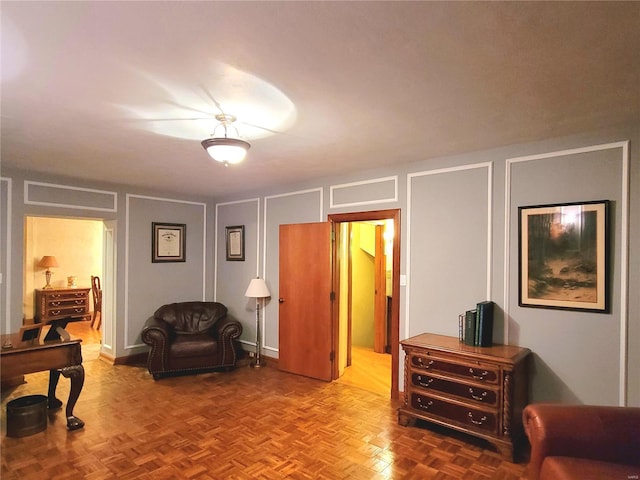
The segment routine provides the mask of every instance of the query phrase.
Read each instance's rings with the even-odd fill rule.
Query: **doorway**
[[[334,260],[336,267],[334,274],[334,285],[336,289],[336,300],[334,307],[334,322],[338,361],[334,363],[334,379],[380,393],[384,393],[394,398],[398,397],[399,317],[399,305],[400,209],[329,215],[328,220],[335,224]],[[356,256],[362,257],[360,262]]]
[[[36,309],[35,300],[35,292],[43,287],[45,282],[44,269],[38,266],[40,259],[46,255],[56,257],[58,266],[52,269],[50,284],[53,289],[73,288],[90,289],[92,276],[104,279],[105,267],[104,255],[107,239],[104,222],[99,220],[56,217],[47,217],[27,216],[24,221],[23,296],[23,316],[25,324],[33,322]],[[83,340],[83,355],[87,361],[99,357],[103,337],[102,332],[106,327],[102,312],[94,317],[93,292],[89,290],[87,298],[89,315],[68,324],[66,329],[72,336]]]

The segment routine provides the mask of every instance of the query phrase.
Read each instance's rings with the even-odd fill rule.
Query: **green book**
[[[465,345],[474,346],[475,344],[476,317],[476,310],[470,310],[465,312],[464,340]]]
[[[475,343],[476,346],[487,347],[492,345],[493,325],[494,302],[490,301],[484,301],[477,304],[476,311],[477,311],[476,320]]]

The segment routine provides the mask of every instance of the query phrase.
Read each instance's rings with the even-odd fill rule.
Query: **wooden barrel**
[[[46,430],[48,421],[47,414],[47,397],[43,395],[30,395],[17,398],[8,402],[6,407],[7,411],[7,437],[24,437]]]

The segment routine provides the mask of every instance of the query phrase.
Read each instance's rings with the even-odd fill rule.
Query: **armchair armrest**
[[[141,334],[141,338],[144,343],[151,346],[147,362],[149,371],[156,377],[157,372],[161,372],[166,370],[168,366],[168,351],[170,343],[175,335],[172,327],[165,322],[152,316],[146,321]]]
[[[640,465],[640,457],[637,453],[640,443],[640,408],[601,406],[544,404],[530,404],[523,411],[524,428],[531,445],[531,455],[528,470],[530,479],[537,479],[544,459],[548,456],[562,456],[580,458],[632,465]]]
[[[172,329],[167,323],[152,316],[153,317],[148,318],[143,327],[141,337],[144,343],[152,346],[158,344],[167,344],[175,334]]]
[[[236,320],[232,319],[226,316],[225,318],[217,322],[214,328],[219,338],[227,337],[231,339],[234,339],[240,336],[242,332],[242,327],[240,323]]]

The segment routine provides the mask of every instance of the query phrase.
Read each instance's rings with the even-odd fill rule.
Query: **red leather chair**
[[[568,479],[591,480],[620,479],[624,480],[640,478],[640,408],[624,407],[548,404],[530,404],[523,411],[524,428],[531,445],[531,456],[527,471],[529,480],[563,480]]]

